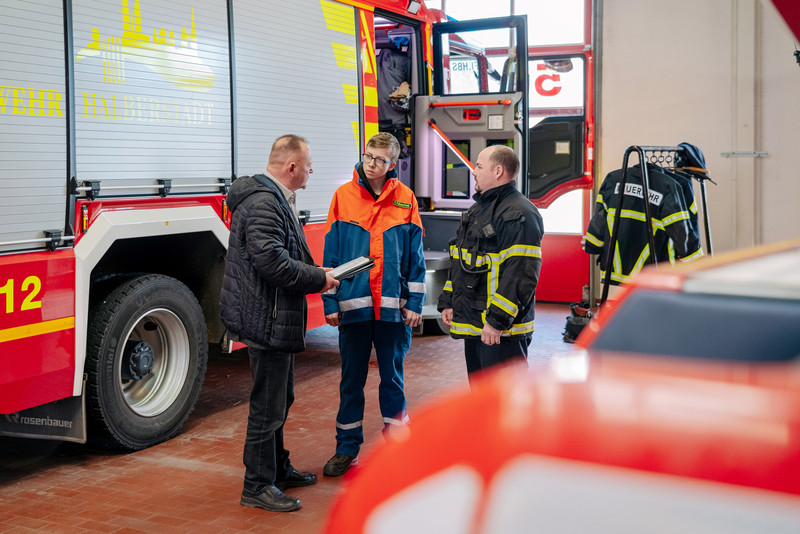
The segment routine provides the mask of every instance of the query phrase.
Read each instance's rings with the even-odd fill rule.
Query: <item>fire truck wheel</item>
[[[449,329],[444,323],[441,318],[437,318],[433,319],[429,319],[425,320],[425,324],[423,326],[423,330],[425,334],[436,335],[449,334]]]
[[[199,395],[206,371],[208,350],[204,317],[197,299],[184,284],[167,276],[152,274],[129,279],[114,289],[90,314],[86,368],[88,374],[87,389],[87,405],[91,427],[100,437],[114,447],[135,450],[145,448],[175,436],[191,412]]]

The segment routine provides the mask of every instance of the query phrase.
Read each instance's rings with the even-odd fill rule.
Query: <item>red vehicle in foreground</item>
[[[678,267],[646,271],[579,336],[574,352],[554,356],[546,368],[524,372],[510,367],[487,376],[470,391],[448,396],[416,417],[407,435],[378,448],[356,473],[334,507],[326,532],[435,532],[439,533],[588,532],[640,533],[645,532],[781,533],[800,532],[800,251],[800,240],[727,255]]]

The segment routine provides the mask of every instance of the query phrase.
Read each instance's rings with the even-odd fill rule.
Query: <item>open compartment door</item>
[[[517,183],[521,190],[527,187],[527,169],[528,153],[527,36],[525,15],[473,21],[451,22],[433,25],[433,95],[415,97],[415,171],[417,197],[429,197],[435,209],[466,209],[473,202],[474,186],[470,170],[480,151],[489,146],[500,144],[511,146],[520,158],[521,168]]]

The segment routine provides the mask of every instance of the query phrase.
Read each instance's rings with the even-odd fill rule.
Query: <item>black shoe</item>
[[[274,512],[289,512],[297,510],[301,508],[301,500],[288,496],[275,486],[271,486],[255,497],[242,493],[240,503],[243,506],[258,508]]]
[[[303,487],[315,484],[318,480],[316,474],[308,472],[299,472],[294,467],[290,467],[286,476],[275,482],[275,486],[282,491],[288,488]]]
[[[351,465],[357,465],[357,457],[337,453],[328,461],[324,467],[323,472],[325,476],[337,477],[343,475],[348,470]]]

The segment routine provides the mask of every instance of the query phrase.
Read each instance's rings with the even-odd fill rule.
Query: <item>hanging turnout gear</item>
[[[598,194],[594,211],[585,238],[584,249],[587,253],[599,254],[598,261],[601,267],[601,276],[605,278],[609,255],[613,258],[610,284],[628,283],[651,259],[643,201],[642,173],[640,164],[628,169],[628,178],[624,192],[619,191],[622,169],[614,170],[606,176]],[[655,166],[649,166],[648,171],[651,209],[656,255],[660,262],[666,259],[673,263],[677,258],[686,261],[696,259],[703,255],[698,233],[691,228],[691,211],[687,206],[680,184]],[[614,251],[610,251],[611,235],[617,212],[619,194],[624,194],[621,206],[619,234]]]

